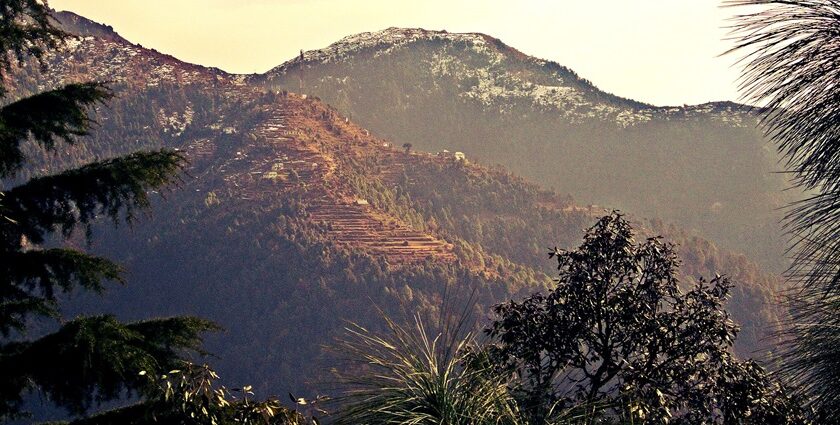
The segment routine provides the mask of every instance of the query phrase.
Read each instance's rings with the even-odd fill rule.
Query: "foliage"
[[[541,423],[552,407],[558,404],[564,408],[605,404],[628,409],[631,415],[649,422],[701,423],[738,420],[758,423],[777,414],[777,404],[790,409],[781,413],[785,418],[798,416],[795,404],[789,402],[783,390],[774,391],[757,365],[743,365],[730,353],[738,329],[723,308],[730,285],[728,279],[718,276],[708,283],[701,281],[688,291],[682,291],[677,282],[678,261],[672,246],[655,237],[637,245],[630,224],[620,214],[614,213],[602,218],[588,231],[581,246],[573,251],[556,250],[549,255],[557,260],[560,272],[556,287],[545,294],[537,293],[521,301],[513,301],[494,307],[498,318],[486,332],[498,341],[489,352],[503,370],[517,373],[521,380],[514,387],[532,423]]]
[[[83,136],[87,134],[92,122],[84,108],[103,102],[112,95],[101,83],[86,83],[84,84],[70,84],[58,89],[33,95],[6,105],[0,114],[4,129],[0,143],[3,149],[0,161],[0,174],[7,176],[18,169],[24,160],[19,143],[29,136],[48,150],[54,149],[56,139],[72,144],[74,140],[73,136]]]
[[[280,387],[308,395],[326,375],[332,359],[320,349],[338,335],[344,320],[351,320],[373,331],[378,329],[376,304],[391,315],[404,309],[435,315],[439,308],[445,286],[478,290],[477,314],[484,316],[492,304],[550,286],[550,265],[541,259],[547,238],[569,247],[591,221],[588,211],[563,210],[569,200],[543,191],[502,170],[423,163],[425,155],[411,155],[419,162],[406,165],[406,175],[393,185],[383,183],[375,176],[376,159],[335,154],[341,179],[352,185],[354,196],[370,200],[373,207],[418,229],[425,229],[452,243],[460,264],[423,263],[396,267],[329,238],[328,229],[307,219],[307,210],[319,201],[314,193],[275,197],[261,203],[239,200],[240,194],[221,179],[238,172],[228,159],[247,142],[246,135],[211,136],[201,131],[195,137],[213,137],[219,149],[216,157],[195,163],[182,189],[170,195],[168,202],[155,205],[155,216],[137,223],[130,231],[97,229],[98,252],[119,253],[134,272],[132,280],[141,284],[110,292],[106,299],[83,300],[82,307],[121,312],[134,318],[150,314],[173,314],[184,304],[194,305],[193,312],[238,330],[208,341],[208,348],[221,358],[214,362],[220,373],[242,382],[252,382],[261,393]],[[702,239],[685,237],[684,256],[692,259],[686,274],[705,274],[726,270],[745,282],[732,290],[739,296],[732,311],[745,327],[755,332],[757,342],[770,317],[765,302],[772,295],[773,280],[763,281],[757,266]],[[253,120],[226,109],[222,111],[232,125]],[[543,198],[559,204],[559,210],[537,206]],[[757,346],[750,342],[737,348],[747,354]],[[207,193],[215,192],[217,203],[207,206]],[[282,347],[267,353],[264,346]],[[193,299],[206,300],[195,306]],[[674,228],[662,228],[672,235]],[[264,329],[279,329],[267,334]]]
[[[207,365],[198,365],[187,362],[180,362],[175,368],[162,374],[157,373],[153,370],[143,370],[135,374],[135,379],[144,383],[143,390],[144,400],[135,404],[101,413],[87,418],[71,421],[69,425],[149,425],[153,424],[208,425],[248,424],[253,425],[289,425],[318,424],[318,419],[305,417],[302,413],[286,408],[275,398],[256,400],[250,386],[230,389],[217,384],[219,375]]]
[[[243,199],[243,191],[227,181],[261,167],[271,149],[248,151],[248,159],[235,161],[237,151],[270,141],[252,139],[247,132],[265,120],[265,107],[283,101],[271,93],[255,95],[250,84],[241,90],[219,89],[202,78],[205,74],[222,83],[227,77],[224,73],[161,58],[156,52],[138,50],[138,58],[149,58],[149,63],[120,63],[111,57],[130,47],[110,35],[107,44],[87,37],[80,46],[45,56],[45,61],[59,71],[44,78],[33,65],[16,68],[9,92],[21,97],[53,85],[64,78],[89,78],[107,70],[116,82],[108,85],[118,95],[97,111],[98,130],[55,154],[33,145],[23,149],[27,162],[16,177],[24,179],[135,151],[177,146],[192,160],[180,190],[167,194],[168,202],[153,202],[155,214],[135,222],[131,229],[95,222],[90,252],[114,258],[130,272],[132,285],[110,289],[104,297],[80,295],[61,305],[67,316],[89,311],[114,312],[129,320],[178,314],[188,305],[191,313],[222,323],[232,331],[208,338],[207,349],[220,357],[213,363],[220,373],[236,382],[253,382],[255,392],[264,393],[283,388],[309,396],[334,362],[320,347],[331,342],[348,319],[374,332],[382,330],[376,305],[393,315],[404,309],[435,317],[447,288],[476,289],[479,299],[474,311],[484,317],[492,304],[550,286],[551,266],[541,259],[547,239],[569,247],[591,222],[592,210],[574,209],[569,199],[539,189],[497,167],[457,166],[423,155],[405,155],[395,148],[393,157],[405,163],[405,174],[385,183],[375,172],[388,165],[371,156],[351,154],[363,144],[373,141],[378,148],[385,141],[344,139],[334,147],[316,139],[322,130],[348,135],[354,126],[337,117],[330,126],[305,128],[298,141],[329,151],[336,163],[336,178],[351,185],[352,196],[367,199],[378,212],[450,242],[460,262],[445,264],[430,262],[398,266],[330,239],[327,227],[306,218],[308,210],[319,203],[317,190],[291,196],[268,196],[265,202]],[[699,238],[686,237],[681,254],[690,264],[682,270],[688,275],[725,272],[744,285],[733,288],[732,316],[757,336],[735,350],[750,353],[773,317],[766,307],[774,283],[752,263]],[[482,126],[465,126],[483,133],[446,132],[433,138],[448,150],[468,140],[495,154],[497,146],[530,146],[556,140],[541,135],[548,115],[528,113],[528,126],[538,130],[528,134],[506,119],[484,119]],[[625,156],[644,152],[678,168],[700,163],[697,157],[675,158],[644,144],[645,135],[633,133],[622,149],[609,155]],[[556,179],[569,182],[600,177],[548,162]],[[160,115],[181,116],[189,108],[195,116],[180,132],[174,132]],[[716,133],[699,124],[717,150],[741,133],[734,131]],[[448,107],[443,101],[440,110],[461,122],[472,122],[474,111]],[[326,109],[310,96],[303,108],[288,112],[306,116]],[[685,136],[684,122],[676,120],[658,140]],[[189,76],[171,81],[151,77],[163,68]],[[552,135],[581,136],[575,129],[550,126]],[[194,143],[205,141],[213,148],[195,156]],[[397,137],[391,145],[398,148],[406,141],[417,143],[413,137]],[[406,131],[418,129],[418,114],[405,124]],[[375,104],[386,97],[389,89],[373,91]],[[428,130],[449,129],[443,119],[440,126],[422,126]],[[693,177],[709,170],[688,170]],[[585,137],[587,151],[597,148]],[[229,126],[238,130],[230,135],[223,130]]]
[[[807,392],[806,400],[826,418],[840,417],[840,388],[837,383],[840,366],[840,332],[837,300],[840,295],[840,225],[836,217],[840,208],[840,154],[837,131],[837,115],[840,110],[836,86],[839,77],[840,43],[840,4],[832,0],[775,1],[769,0],[730,0],[727,5],[742,8],[751,7],[750,12],[736,16],[733,25],[734,51],[745,52],[742,61],[744,67],[740,87],[745,98],[762,106],[762,125],[784,155],[795,185],[810,194],[808,198],[791,206],[786,217],[786,229],[791,237],[792,265],[787,274],[796,285],[789,299],[793,317],[786,333],[789,343],[781,356],[783,373]]]
[[[199,350],[201,342],[199,332],[217,329],[213,324],[197,319],[176,317],[124,324],[109,316],[81,317],[69,322],[56,332],[33,341],[5,343],[0,348],[0,371],[4,377],[0,392],[0,412],[7,414],[15,412],[22,401],[21,394],[27,390],[37,390],[49,395],[53,402],[68,409],[72,414],[82,414],[97,402],[117,399],[129,392],[141,389],[144,383],[136,378],[136,371],[152,367],[172,367],[178,364],[177,359],[183,349]]]
[[[840,294],[817,295],[812,292],[802,291],[801,298],[792,297],[789,301],[793,311],[793,317],[784,333],[789,341],[779,355],[782,365],[781,375],[790,381],[797,384],[802,391],[801,395],[817,412],[824,422],[840,414],[840,390],[837,383],[840,378],[840,316]]]
[[[136,153],[123,157],[98,162],[51,176],[34,178],[24,184],[5,191],[4,203],[9,215],[18,224],[10,229],[3,229],[4,235],[11,239],[15,237],[26,237],[31,243],[41,244],[44,240],[44,235],[58,228],[67,237],[77,224],[89,225],[99,214],[110,217],[116,221],[123,216],[129,221],[133,218],[135,211],[149,206],[149,190],[170,184],[186,159],[178,152],[162,151],[150,153]]]
[[[518,406],[508,391],[506,379],[497,375],[487,360],[473,353],[479,353],[474,335],[457,326],[445,332],[430,333],[419,316],[415,316],[413,327],[401,325],[385,316],[389,334],[381,336],[355,324],[347,329],[347,334],[337,348],[351,360],[358,370],[340,376],[340,382],[347,387],[345,395],[337,400],[341,406],[334,423],[339,424],[507,424],[512,425],[520,423]]]
[[[468,424],[523,425],[529,423],[511,389],[511,377],[495,367],[485,347],[467,327],[468,322],[463,315],[447,319],[434,331],[428,328],[420,317],[415,314],[413,326],[403,326],[384,314],[387,327],[384,335],[375,333],[355,324],[348,327],[337,348],[350,362],[338,376],[339,384],[345,388],[344,395],[332,400],[339,408],[333,419],[335,424]],[[593,413],[603,410],[603,405],[592,405],[585,409],[564,409],[554,406],[542,423],[548,425],[563,425],[584,424],[595,417]]]
[[[840,229],[833,215],[840,204],[840,173],[836,166],[840,157],[836,141],[836,118],[840,105],[833,90],[837,78],[836,63],[840,56],[837,33],[840,29],[837,2],[829,0],[785,1],[755,0],[727,1],[730,6],[763,6],[760,11],[736,17],[734,28],[736,44],[732,51],[746,51],[741,87],[744,97],[757,104],[763,104],[763,126],[785,156],[788,167],[795,177],[794,184],[816,194],[793,206],[788,215],[788,228],[795,238],[795,263],[791,270],[791,275],[802,280],[805,286],[818,286],[830,292],[840,281],[836,266],[840,244],[836,237]]]
[[[600,209],[577,207],[569,196],[561,196],[530,183],[498,167],[488,168],[474,165],[467,167],[452,161],[438,161],[417,156],[404,165],[404,171],[393,185],[380,182],[377,178],[378,171],[389,163],[373,157],[353,158],[341,154],[340,158],[352,172],[342,177],[353,185],[354,190],[378,208],[399,217],[414,227],[437,233],[455,244],[455,252],[466,262],[497,271],[504,276],[517,275],[517,281],[536,282],[544,286],[550,270],[541,259],[547,238],[564,247],[573,246],[581,230],[589,226]],[[769,335],[779,324],[784,312],[774,304],[776,291],[783,286],[780,278],[765,273],[745,256],[732,253],[720,248],[714,243],[658,219],[638,225],[640,230],[649,235],[661,234],[678,244],[679,257],[684,260],[681,276],[685,285],[691,285],[695,276],[725,273],[740,283],[731,289],[730,311],[742,327],[735,349],[737,354],[748,356],[773,350],[778,343],[778,338]],[[531,285],[521,286],[508,277],[508,285],[514,294],[530,293]]]
[[[78,136],[86,136],[93,122],[89,116],[90,108],[108,99],[112,93],[99,82],[68,85],[13,101],[0,107],[0,178],[3,182],[0,228],[0,344],[0,370],[4,379],[0,388],[0,420],[21,415],[22,397],[29,392],[40,391],[54,404],[68,409],[72,414],[80,414],[99,402],[117,399],[140,389],[142,383],[134,377],[140,368],[167,367],[185,353],[199,350],[201,333],[217,328],[209,322],[189,317],[158,319],[124,324],[109,316],[79,317],[63,324],[59,330],[34,340],[23,340],[24,334],[37,316],[58,317],[58,295],[81,288],[101,293],[107,281],[123,281],[123,270],[112,261],[69,248],[48,246],[59,244],[52,236],[57,233],[68,238],[79,226],[90,227],[98,217],[131,220],[135,212],[149,206],[149,192],[174,182],[185,161],[181,154],[169,150],[141,153],[94,163],[52,175],[35,178],[17,185],[18,173],[27,158],[25,147],[35,145],[48,152],[57,151],[57,140],[72,146]],[[67,36],[53,26],[46,2],[31,0],[7,0],[0,2],[0,47],[5,52],[0,59],[0,76],[5,81],[15,57],[19,63],[28,55],[41,61],[47,49],[56,47]]]
[[[176,418],[183,424],[235,424],[274,425],[286,424],[291,425],[301,425],[305,423],[318,423],[307,419],[299,412],[285,408],[275,397],[256,401],[251,386],[229,389],[214,383],[219,379],[217,374],[205,364],[200,366],[187,363],[180,369],[174,369],[162,375],[155,375],[142,370],[140,374],[149,377],[152,390],[147,403],[151,405],[150,413],[155,422],[170,423]]]

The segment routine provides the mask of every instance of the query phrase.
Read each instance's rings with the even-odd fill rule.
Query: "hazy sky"
[[[738,74],[734,56],[717,57],[731,45],[725,40],[727,19],[735,11],[719,8],[720,0],[527,0],[511,1],[489,0],[428,0],[412,1],[374,0],[50,0],[50,5],[59,10],[70,10],[97,21],[111,25],[127,39],[175,56],[183,60],[239,73],[263,72],[295,56],[300,51],[323,47],[347,35],[365,31],[376,31],[392,26],[447,30],[453,32],[482,32],[496,37],[527,54],[555,61],[571,68],[607,92],[659,105],[690,104],[716,100],[737,100],[736,81]]]

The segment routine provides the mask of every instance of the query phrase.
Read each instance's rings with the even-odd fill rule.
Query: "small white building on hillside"
[[[466,162],[466,157],[464,153],[459,151],[453,152],[448,151],[450,150],[444,150],[436,153],[437,156],[442,158],[455,160],[456,161],[462,161]]]

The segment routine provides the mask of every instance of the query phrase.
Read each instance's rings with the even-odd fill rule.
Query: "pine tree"
[[[805,197],[788,208],[785,225],[789,238],[792,263],[786,274],[792,286],[788,302],[793,317],[784,330],[785,344],[779,356],[782,374],[803,389],[810,406],[817,410],[825,423],[834,422],[840,415],[840,272],[840,146],[838,139],[840,104],[837,87],[840,76],[840,3],[835,0],[729,0],[724,3],[743,12],[735,16],[732,30],[735,46],[731,51],[744,55],[739,61],[743,66],[740,87],[744,100],[760,105],[762,127],[784,158],[783,164],[790,174],[793,187],[801,190]]]
[[[123,269],[112,261],[68,248],[45,246],[56,236],[70,236],[78,227],[89,231],[92,224],[103,216],[116,221],[131,221],[136,212],[150,206],[149,192],[173,182],[186,161],[182,154],[171,150],[137,153],[91,164],[10,187],[25,163],[24,144],[35,143],[47,151],[54,151],[88,133],[93,122],[89,114],[91,108],[108,100],[114,94],[103,84],[94,82],[68,85],[17,100],[10,100],[5,86],[0,91],[0,178],[3,182],[0,193],[0,378],[0,420],[22,415],[22,400],[28,392],[38,391],[49,400],[77,415],[85,412],[98,402],[116,399],[128,393],[139,392],[148,381],[137,373],[142,370],[168,370],[181,364],[180,358],[187,352],[200,349],[201,334],[215,326],[198,318],[180,317],[123,323],[111,316],[79,317],[62,324],[58,331],[34,340],[24,340],[27,324],[38,317],[59,318],[57,295],[78,290],[102,292],[109,282],[123,282]],[[68,35],[53,25],[49,7],[40,0],[0,0],[0,52],[0,78],[4,81],[12,67],[32,56],[42,63],[47,50],[57,48]]]

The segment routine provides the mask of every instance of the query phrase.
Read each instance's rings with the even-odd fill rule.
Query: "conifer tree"
[[[726,5],[739,8],[732,27],[735,45],[731,51],[743,54],[740,62],[743,66],[740,87],[744,100],[760,105],[762,127],[784,158],[783,164],[790,174],[794,188],[802,190],[805,198],[789,206],[785,224],[790,240],[791,265],[786,274],[793,287],[788,302],[793,318],[783,331],[786,343],[779,357],[783,375],[803,389],[806,398],[825,423],[834,422],[840,415],[840,261],[840,123],[840,98],[837,87],[840,76],[840,2],[833,0],[727,0]]]
[[[72,84],[20,99],[9,99],[6,87],[0,87],[0,218],[0,388],[0,421],[23,414],[21,405],[26,394],[34,391],[74,414],[81,414],[100,401],[112,400],[140,389],[147,382],[137,373],[142,370],[168,370],[177,366],[185,352],[200,349],[201,333],[213,329],[214,325],[198,318],[180,317],[123,323],[108,315],[75,318],[62,324],[56,332],[36,339],[26,339],[27,324],[38,317],[59,318],[58,294],[79,290],[102,292],[108,282],[123,282],[123,269],[110,260],[51,243],[58,236],[68,237],[76,228],[88,229],[99,218],[107,217],[115,221],[130,221],[138,211],[149,206],[149,192],[173,182],[186,161],[182,154],[170,150],[136,153],[33,179],[17,185],[19,173],[26,161],[24,146],[32,142],[47,151],[56,151],[88,133],[93,122],[89,110],[114,95],[104,84],[95,82]],[[0,81],[5,81],[11,68],[32,57],[42,63],[47,50],[59,47],[67,35],[54,25],[46,2],[39,0],[0,0],[0,52]]]

